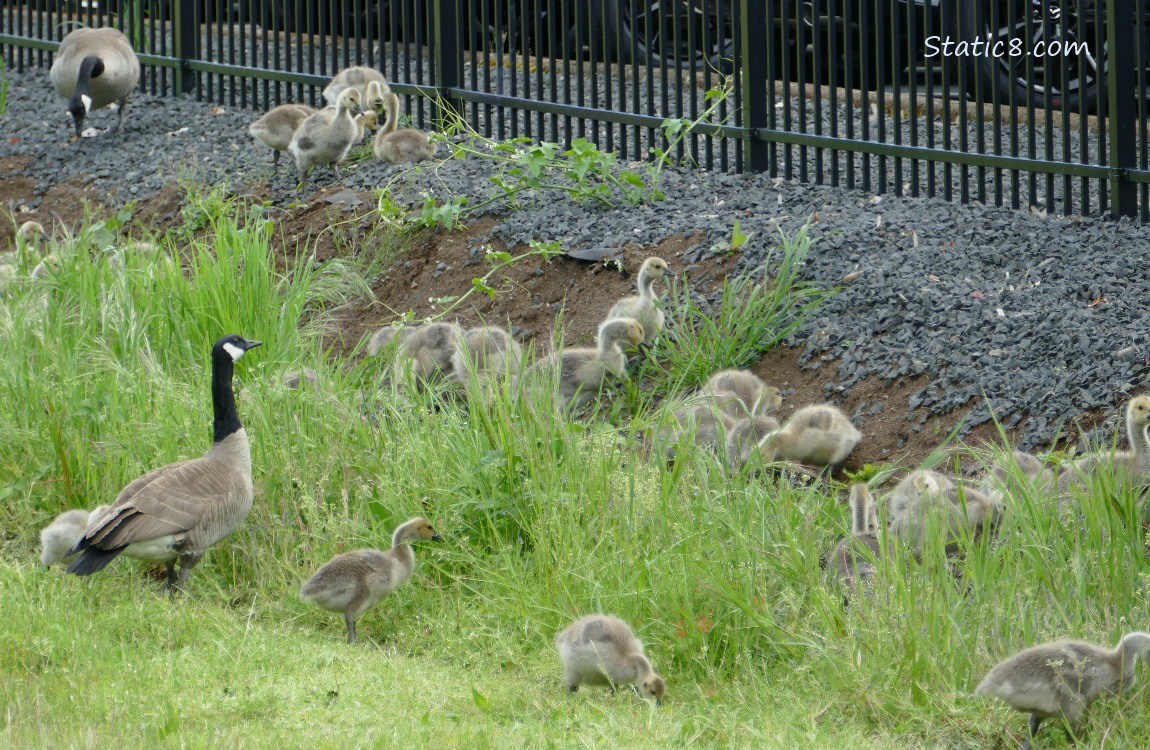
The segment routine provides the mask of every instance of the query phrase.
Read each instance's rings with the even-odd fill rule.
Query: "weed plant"
[[[15,284],[0,305],[0,591],[6,620],[0,644],[0,745],[7,747],[548,747],[977,748],[1011,745],[1026,730],[1023,717],[969,695],[984,672],[1009,653],[1045,639],[1075,636],[1106,643],[1147,624],[1147,562],[1135,493],[1097,481],[1064,508],[1037,492],[1013,496],[997,540],[964,540],[959,561],[928,544],[919,563],[904,549],[879,560],[876,585],[844,605],[843,592],[819,564],[849,523],[832,487],[801,488],[771,474],[730,476],[717,455],[686,449],[673,468],[646,454],[637,436],[666,418],[662,408],[639,414],[620,431],[610,406],[577,423],[528,406],[513,387],[414,390],[392,382],[385,362],[329,361],[308,314],[359,289],[354,269],[274,268],[267,216],[224,204],[187,243],[168,240],[155,256],[100,246],[98,220],[55,247],[62,269],[48,280]],[[81,579],[37,567],[36,531],[58,511],[109,502],[128,481],[163,463],[202,454],[211,435],[206,352],[225,331],[265,341],[237,366],[239,409],[252,440],[257,502],[244,527],[209,552],[183,598],[166,599],[141,563],[122,558],[96,577]],[[360,619],[360,646],[344,644],[341,619],[300,603],[298,585],[336,552],[387,544],[395,524],[418,513],[430,517],[447,540],[419,546],[414,581]],[[625,691],[564,693],[551,639],[572,618],[598,610],[629,620],[670,689],[663,708],[655,711]],[[723,366],[740,364],[784,330],[698,326],[694,349],[669,360],[671,368],[703,373],[702,351],[721,352]],[[1112,748],[1146,747],[1150,737],[1138,691],[1094,707],[1087,736]],[[288,392],[277,384],[283,371],[303,364],[320,372],[323,386]],[[776,275],[759,294],[783,295],[798,277]],[[753,339],[746,350],[725,348],[734,329]],[[1053,731],[1036,746],[1061,746]]]

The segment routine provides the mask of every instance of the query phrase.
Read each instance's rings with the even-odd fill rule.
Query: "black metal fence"
[[[1110,212],[1150,220],[1150,172],[1147,151],[1147,72],[1150,67],[1150,0],[1064,0],[1060,4],[1016,0],[333,0],[6,0],[0,7],[0,44],[10,67],[49,66],[58,39],[77,25],[117,25],[132,39],[146,70],[141,86],[154,94],[188,93],[232,107],[266,108],[287,101],[316,101],[319,89],[342,67],[359,63],[383,69],[419,126],[436,126],[445,111],[459,113],[479,134],[498,139],[521,137],[567,143],[584,136],[625,160],[640,160],[669,145],[663,126],[667,119],[698,121],[687,138],[675,141],[675,157],[709,170],[768,172],[783,178],[847,186],[871,192],[922,195],[1086,215]]]

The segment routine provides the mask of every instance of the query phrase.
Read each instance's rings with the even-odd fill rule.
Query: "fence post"
[[[745,148],[747,169],[754,172],[766,172],[769,168],[769,143],[754,137],[754,130],[767,127],[769,106],[766,89],[767,77],[767,57],[769,40],[766,19],[766,3],[761,0],[742,0],[740,10],[741,58],[741,84],[739,95],[742,114],[742,127],[748,134]]]
[[[1137,121],[1135,95],[1136,87],[1136,66],[1140,65],[1134,42],[1134,10],[1132,0],[1111,0],[1106,4],[1107,42],[1106,66],[1107,70],[1109,157],[1112,205],[1111,212],[1114,219],[1123,216],[1135,217],[1137,210],[1137,186],[1128,178],[1130,170],[1137,168]]]
[[[464,52],[463,47],[463,37],[459,25],[465,0],[434,0],[434,67],[432,85],[438,90],[438,117],[441,129],[448,126],[453,115],[463,116],[463,101],[455,94],[462,85]]]
[[[180,63],[175,69],[175,91],[177,95],[195,91],[195,73],[190,69],[189,62],[194,59],[199,59],[199,29],[195,19],[197,2],[178,2],[172,4],[174,16],[173,21],[173,55]]]

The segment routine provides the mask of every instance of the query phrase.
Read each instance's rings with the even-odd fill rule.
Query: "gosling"
[[[1015,654],[994,667],[974,691],[975,696],[991,696],[999,698],[1013,709],[1030,714],[1028,737],[1021,750],[1029,750],[1033,738],[1045,719],[1065,720],[1071,728],[1072,739],[1080,720],[1091,703],[1103,694],[1121,694],[1136,684],[1135,660],[1138,656],[1145,662],[1150,656],[1150,632],[1132,632],[1123,636],[1115,648],[1111,649],[1079,641],[1061,640],[1035,646]]]
[[[391,549],[385,552],[373,549],[362,549],[338,555],[320,568],[300,589],[300,598],[325,610],[344,613],[348,644],[355,644],[357,618],[410,579],[414,571],[415,557],[409,542],[421,540],[443,541],[425,517],[415,517],[394,530]]]
[[[767,385],[759,378],[749,371],[728,369],[714,373],[700,391],[714,400],[724,411],[737,419],[768,414],[778,408],[783,403],[779,389]]]
[[[46,568],[58,562],[71,563],[79,554],[68,554],[81,538],[92,519],[98,519],[107,506],[96,506],[91,512],[83,509],[73,509],[60,514],[40,532],[41,548],[41,562]]]
[[[386,112],[386,120],[375,136],[373,142],[373,153],[377,159],[393,164],[410,163],[418,162],[434,157],[436,146],[431,143],[427,134],[413,128],[399,128],[399,106],[398,97],[394,94],[389,94],[383,99]]]
[[[1150,477],[1150,437],[1147,433],[1147,429],[1150,424],[1150,396],[1143,395],[1130,399],[1125,411],[1125,424],[1130,450],[1109,452],[1088,456],[1075,462],[1074,467],[1081,473],[1092,473],[1112,462],[1117,473],[1141,479]]]
[[[755,415],[742,418],[734,422],[732,428],[728,430],[725,445],[728,465],[732,471],[741,471],[755,453],[758,445],[766,436],[780,429],[780,423],[772,417]]]
[[[377,356],[403,342],[409,329],[396,325],[388,325],[379,329],[372,334],[366,346],[368,356]]]
[[[795,412],[783,428],[768,435],[759,443],[758,451],[762,460],[768,463],[778,460],[798,462],[818,466],[831,466],[841,463],[850,453],[862,438],[862,434],[842,411],[829,404],[806,406]]]
[[[608,313],[607,318],[629,318],[637,320],[644,328],[644,343],[649,345],[654,342],[664,325],[665,315],[657,303],[658,297],[655,293],[654,286],[657,280],[665,277],[668,272],[668,266],[665,260],[659,257],[650,257],[645,260],[639,270],[637,281],[638,295],[628,296],[617,302]]]
[[[920,472],[913,482],[917,497],[908,492],[896,499],[892,497],[890,529],[892,533],[913,546],[916,556],[920,557],[933,526],[941,532],[945,554],[952,555],[958,552],[960,540],[968,530],[976,540],[985,534],[993,533],[1001,523],[1003,512],[1000,496],[983,492],[962,483],[956,483],[944,477],[941,482],[936,480],[934,472]]]
[[[584,617],[557,634],[555,643],[564,668],[564,680],[569,692],[576,692],[581,684],[607,686],[614,692],[617,685],[635,684],[640,696],[646,700],[653,700],[659,707],[666,690],[665,682],[652,668],[644,652],[643,646],[623,620],[609,615],[597,614]]]
[[[375,83],[378,87],[381,95],[386,95],[391,91],[387,81],[383,74],[373,68],[362,66],[351,66],[338,72],[324,89],[322,95],[328,105],[333,106],[337,105],[341,94],[347,89],[352,88],[356,89],[362,98],[366,99],[372,91],[371,84]]]
[[[305,367],[301,370],[294,370],[286,372],[281,380],[281,385],[288,389],[297,390],[304,385],[313,389],[318,389],[321,385],[321,379],[319,374],[312,368]]]
[[[693,436],[694,444],[699,447],[713,449],[726,444],[736,421],[728,415],[716,409],[711,404],[702,404],[680,409],[673,414],[673,423],[661,432],[659,441],[669,462],[674,462],[685,440]]]
[[[532,367],[534,373],[547,373],[559,369],[559,378],[556,396],[560,410],[584,405],[596,397],[608,380],[622,375],[626,366],[622,344],[638,345],[643,342],[644,334],[641,324],[637,320],[626,318],[608,319],[601,323],[598,332],[597,348],[573,348],[558,350]]]
[[[852,591],[858,592],[860,585],[870,584],[875,579],[876,571],[874,563],[862,551],[863,547],[869,551],[870,555],[876,559],[881,555],[881,546],[878,536],[878,521],[873,498],[866,484],[861,482],[851,485],[849,500],[852,522],[851,534],[842,540],[836,548],[832,558],[837,569],[840,581]]]
[[[455,380],[462,385],[466,385],[472,372],[481,380],[503,375],[517,376],[521,365],[523,354],[520,346],[505,329],[494,327],[477,327],[467,330],[456,342],[456,349],[451,358],[452,372]]]
[[[357,89],[350,88],[341,93],[335,110],[325,109],[310,116],[301,123],[290,141],[288,149],[294,157],[300,183],[306,184],[307,175],[313,167],[329,165],[333,167],[343,162],[355,141],[359,127],[351,114],[360,112],[360,95]]]
[[[463,329],[455,323],[438,322],[415,326],[408,329],[402,340],[402,361],[398,363],[401,368],[410,368],[412,374],[416,379],[416,385],[422,388],[452,373],[452,357],[457,349],[457,343],[463,335]]]
[[[273,169],[278,169],[281,152],[288,149],[296,132],[305,120],[317,112],[314,108],[301,104],[282,104],[270,110],[249,125],[249,133],[258,140],[273,149]]]

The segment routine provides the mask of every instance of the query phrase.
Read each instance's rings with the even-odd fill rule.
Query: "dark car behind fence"
[[[140,86],[157,94],[189,93],[220,104],[259,110],[287,101],[314,101],[326,80],[345,65],[362,64],[383,69],[418,126],[435,127],[446,112],[456,113],[481,135],[496,139],[523,137],[566,144],[585,136],[625,160],[645,160],[668,143],[664,126],[667,119],[698,121],[688,137],[675,141],[675,158],[713,171],[760,170],[785,178],[853,187],[876,193],[925,195],[1082,215],[1110,212],[1150,220],[1146,80],[1150,57],[1150,0],[521,0],[33,0],[0,4],[0,44],[10,67],[48,66],[58,39],[77,25],[120,27],[132,39],[147,71]]]

